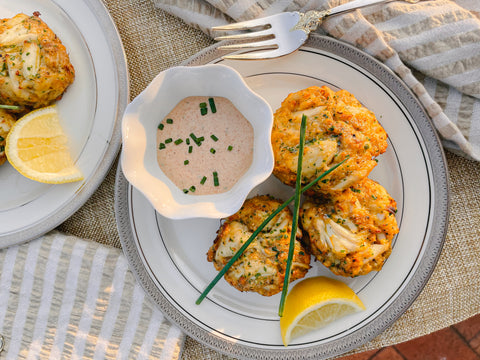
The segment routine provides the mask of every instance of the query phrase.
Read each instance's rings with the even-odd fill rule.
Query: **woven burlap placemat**
[[[480,313],[480,279],[478,275],[480,268],[480,182],[480,164],[448,152],[446,155],[450,173],[451,195],[451,214],[447,237],[442,254],[433,275],[420,295],[410,308],[389,328],[373,340],[359,348],[355,352],[381,347],[401,342],[436,331]],[[123,42],[129,67],[131,92],[132,99],[141,92],[159,72],[180,63],[212,43],[206,35],[186,25],[176,18],[154,7],[151,0],[104,0],[117,26]],[[115,162],[105,180],[87,203],[70,218],[58,227],[60,231],[115,247],[121,247],[115,221],[114,206],[114,187],[117,162]],[[227,357],[205,347],[191,338],[187,338],[181,359],[227,359]]]

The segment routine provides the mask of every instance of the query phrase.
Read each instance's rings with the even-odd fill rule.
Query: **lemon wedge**
[[[44,183],[58,184],[72,182],[82,180],[83,176],[81,172],[75,165],[71,157],[68,145],[68,139],[61,126],[58,112],[56,106],[54,105],[32,111],[18,120],[7,135],[5,152],[8,160],[14,168],[27,178]]]
[[[349,314],[365,310],[365,306],[360,299],[351,288],[341,281],[321,276],[304,279],[295,285],[288,294],[286,298],[283,316],[280,319],[280,327],[282,339],[285,346],[289,344],[291,340],[307,333],[311,331],[322,327]]]

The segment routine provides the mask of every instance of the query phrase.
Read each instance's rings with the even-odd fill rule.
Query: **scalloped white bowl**
[[[201,218],[221,218],[229,216],[239,210],[250,191],[256,186],[268,178],[273,170],[274,162],[270,136],[273,123],[272,110],[268,103],[249,88],[237,71],[225,65],[211,64],[191,67],[183,66],[174,67],[162,72],[150,83],[148,87],[127,106],[122,121],[122,133],[123,145],[121,159],[122,170],[127,180],[147,198],[159,214],[172,219]],[[156,136],[158,120],[165,117],[180,101],[189,96],[221,96],[229,99],[252,125],[254,134],[254,144],[252,164],[247,171],[230,190],[219,194],[209,195],[196,195],[186,194],[173,183],[162,171],[157,161],[156,152]]]

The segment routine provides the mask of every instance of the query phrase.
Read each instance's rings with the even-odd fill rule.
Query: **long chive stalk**
[[[292,260],[294,253],[296,235],[298,224],[298,218],[301,194],[301,182],[302,174],[303,156],[305,140],[305,130],[307,117],[303,114],[301,122],[300,133],[299,148],[297,164],[297,170],[295,192],[295,197],[293,213],[293,218],[292,229],[290,239],[289,248],[285,272],[284,281],[278,313],[281,318],[283,316],[284,306],[291,275]]]
[[[292,201],[295,199],[296,195],[293,195],[268,216],[252,234],[249,238],[222,269],[219,272],[213,280],[209,284],[196,301],[196,303],[198,306],[213,288],[216,284],[224,275],[233,264],[237,260],[265,226],[281,211]],[[348,157],[343,160],[331,168],[320,175],[315,179],[300,190],[302,194],[313,186],[324,177],[333,171],[345,162],[348,158]]]

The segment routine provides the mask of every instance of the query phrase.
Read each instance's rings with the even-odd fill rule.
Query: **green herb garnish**
[[[1,109],[12,110],[20,110],[21,108],[20,106],[12,105],[1,105],[0,103],[0,107]]]
[[[215,172],[213,172],[213,176],[214,186],[219,186],[218,174],[215,170]]]
[[[177,145],[181,144],[183,141],[184,140],[180,138],[176,140],[175,140],[174,144]]]
[[[242,254],[251,243],[256,237],[270,221],[292,201],[295,199],[295,195],[293,195],[268,216],[252,234],[244,243],[242,246],[209,284],[196,301],[197,305],[201,303],[203,300],[213,288],[216,284],[224,275],[228,270]],[[320,175],[315,179],[311,182],[303,187],[300,191],[302,194],[313,186],[320,180],[332,172],[345,162],[348,159],[346,158],[331,168]]]
[[[173,119],[169,118],[165,120],[167,121],[166,122],[169,124],[173,124]]]
[[[294,204],[292,230],[290,238],[289,248],[286,267],[284,280],[278,314],[281,318],[283,316],[284,306],[290,280],[292,263],[294,252],[295,243],[298,224],[298,216],[300,204],[301,192],[301,179],[303,160],[303,156],[305,140],[305,130],[307,117],[303,114],[301,123],[297,169]]]
[[[200,182],[201,185],[204,185],[207,179],[206,175],[205,177],[204,175]]]
[[[208,111],[206,102],[203,102],[199,104],[200,108],[200,111],[202,116],[206,115]]]
[[[216,106],[213,98],[210,98],[208,99],[210,107],[212,113],[216,113]]]
[[[191,132],[190,136],[192,139],[197,145],[198,146],[202,145],[201,144],[201,141],[192,133]]]
[[[213,141],[217,142],[218,141],[218,137],[217,137],[213,134],[210,136]]]

